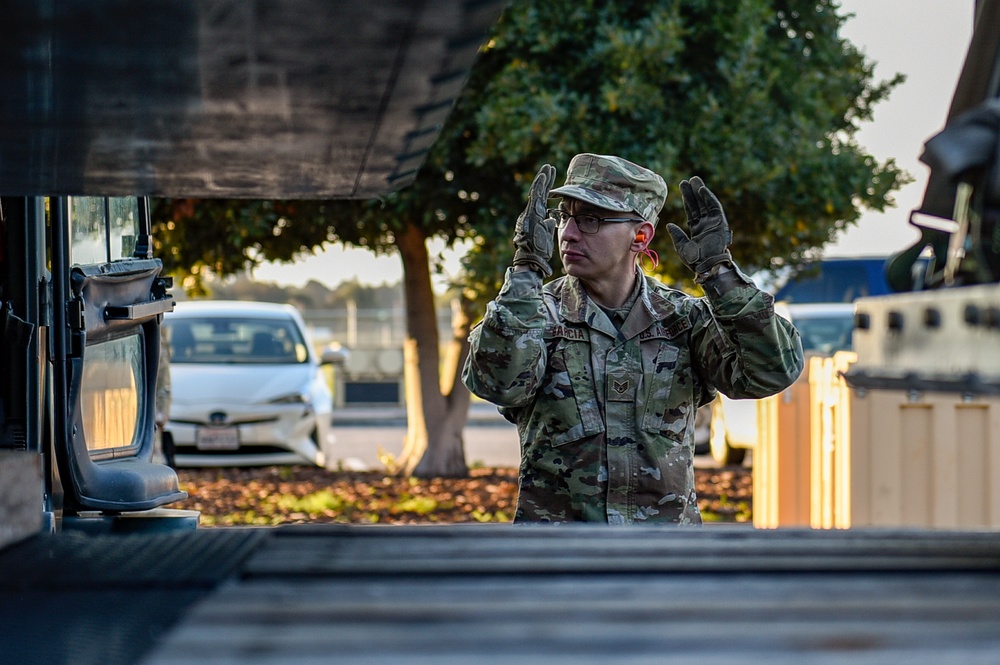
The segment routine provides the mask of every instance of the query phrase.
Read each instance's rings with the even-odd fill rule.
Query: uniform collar
[[[564,278],[560,310],[560,317],[566,322],[584,323],[613,337],[631,338],[646,330],[652,325],[675,314],[677,310],[676,304],[649,287],[649,279],[640,273],[638,280],[638,296],[620,331],[615,329],[604,313],[586,293],[585,289],[578,278],[569,275]]]

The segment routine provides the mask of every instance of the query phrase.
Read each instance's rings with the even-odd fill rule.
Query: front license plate
[[[224,450],[235,450],[239,448],[239,442],[238,429],[235,427],[199,427],[196,433],[196,445],[199,450],[209,450],[213,451]]]

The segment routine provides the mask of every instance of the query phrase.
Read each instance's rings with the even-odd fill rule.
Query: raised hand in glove
[[[732,257],[728,248],[733,238],[720,202],[699,177],[695,176],[688,180],[681,181],[680,186],[690,237],[677,225],[670,223],[666,227],[673,241],[675,249],[683,262],[699,276],[708,273],[712,268],[721,263],[732,263]]]
[[[549,261],[553,252],[556,221],[547,217],[546,206],[549,194],[555,179],[556,171],[553,166],[546,164],[541,167],[532,184],[526,208],[518,218],[513,239],[515,250],[513,262],[514,266],[527,265],[539,272],[546,277],[551,275],[552,271]]]

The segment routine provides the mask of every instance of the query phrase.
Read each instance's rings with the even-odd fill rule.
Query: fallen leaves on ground
[[[334,471],[302,466],[272,466],[251,468],[182,469],[177,472],[183,489],[189,493],[189,498],[174,507],[201,511],[202,526],[275,525],[289,523],[402,524],[477,522],[510,522],[514,514],[517,492],[517,470],[512,468],[474,468],[467,478],[442,478],[424,479],[390,475],[377,471]],[[721,469],[695,469],[700,508],[706,522],[745,522],[751,520],[752,486],[750,469],[736,467]]]

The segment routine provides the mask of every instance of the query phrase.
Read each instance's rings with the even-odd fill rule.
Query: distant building
[[[892,292],[886,278],[885,268],[888,257],[866,257],[862,258],[829,258],[810,264],[790,277],[774,294],[775,300],[793,303],[850,303],[860,297],[884,295]]]

